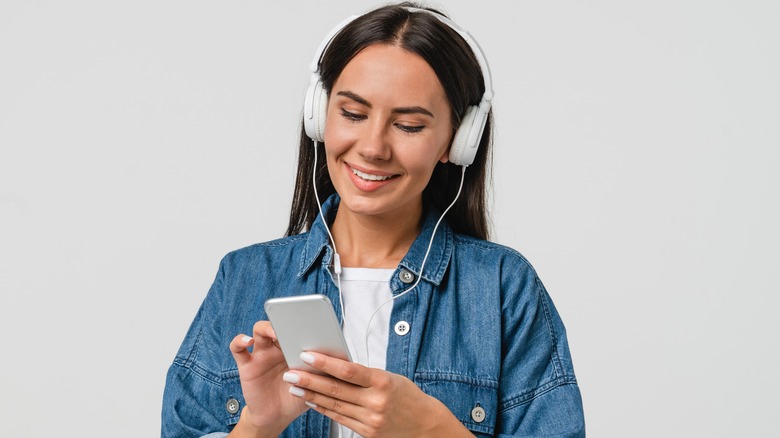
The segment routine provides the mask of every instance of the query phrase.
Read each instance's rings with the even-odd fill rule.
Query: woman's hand
[[[407,378],[381,369],[368,368],[358,364],[316,353],[302,353],[301,358],[311,366],[329,375],[325,376],[295,370],[284,374],[284,381],[293,384],[289,392],[303,399],[314,409],[366,438],[380,437],[473,436],[440,401],[426,394]]]
[[[244,398],[246,403],[239,422],[231,436],[253,435],[258,436],[277,436],[296,418],[309,408],[297,397],[291,397],[288,391],[289,386],[283,382],[282,376],[288,369],[282,352],[276,343],[276,335],[268,321],[258,321],[253,328],[253,338],[239,333],[230,343],[230,349],[237,364]],[[247,349],[254,344],[251,354]]]

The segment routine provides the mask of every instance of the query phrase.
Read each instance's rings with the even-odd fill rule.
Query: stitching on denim
[[[546,295],[547,295],[544,287],[537,276],[535,281],[539,289],[539,298],[540,304],[543,308],[545,320],[552,342],[552,353],[551,351],[554,372],[556,378],[563,375],[563,369],[558,354],[558,340],[556,336],[552,321],[552,317]]]
[[[421,327],[420,342],[416,349],[412,348],[413,337],[407,335],[406,345],[408,345],[408,351],[406,355],[407,361],[406,369],[404,370],[404,374],[408,376],[413,369],[411,365],[416,364],[421,349],[422,335],[424,331]],[[419,303],[419,296],[420,290],[419,285],[417,289],[411,293],[409,297],[411,308],[410,314],[412,323],[412,329],[415,329],[415,326],[423,326],[419,313],[420,308]],[[415,361],[412,360],[412,351],[415,351]],[[413,336],[417,336],[416,331]]]
[[[244,254],[245,251],[255,249],[284,247],[296,245],[303,241],[304,245],[300,252],[302,254],[299,273],[303,271],[309,266],[304,266],[308,257],[306,257],[308,245],[305,244],[308,239],[310,234],[309,230],[307,232],[291,236],[281,238],[266,242],[260,242],[232,251],[225,256],[226,260],[228,258],[240,257],[238,258],[246,257]]]
[[[453,238],[452,237],[452,230],[449,227],[445,228],[446,233],[443,237],[444,241],[444,247],[440,255],[439,259],[439,263],[435,271],[431,271],[434,275],[435,279],[431,279],[430,281],[438,286],[440,284],[446,270],[448,266],[451,255],[451,250]],[[446,258],[445,255],[449,255]]]
[[[488,391],[492,394],[497,394],[499,390],[497,381],[490,379],[481,379],[455,373],[421,372],[415,374],[415,382],[421,389],[427,384],[446,383],[453,383],[471,386],[471,391],[478,390]],[[491,435],[495,432],[495,426],[484,423],[475,423],[466,412],[461,412],[460,415],[453,413],[463,425],[473,432],[479,432]],[[489,395],[489,400],[480,400],[484,403],[488,403],[491,407],[484,406],[492,411],[492,402],[495,396]]]
[[[411,356],[411,338],[408,336],[402,336],[401,343],[403,349],[402,356],[406,360],[402,374],[407,376],[412,368],[413,362]],[[409,316],[414,317],[414,302],[412,302],[407,305],[405,313],[401,318],[409,319]],[[408,298],[410,300],[414,300],[419,289],[412,292]],[[408,310],[409,306],[413,306],[411,312]],[[413,318],[412,320],[414,325],[418,324]],[[411,329],[415,329],[413,325]]]
[[[186,363],[178,358],[175,358],[173,364],[173,365],[178,366],[218,386],[222,387],[222,382],[220,378],[217,374],[210,371],[201,366],[196,362]]]
[[[434,382],[438,381],[462,383],[490,389],[497,389],[499,385],[497,380],[482,378],[476,378],[471,376],[455,373],[433,372],[418,372],[414,374],[415,381],[426,382]]]
[[[301,253],[299,267],[297,275],[300,277],[310,270],[320,256],[324,249],[326,255],[322,256],[324,261],[327,256],[332,250],[327,242],[323,242],[318,246],[311,245],[307,242],[302,248]],[[315,249],[314,254],[310,255],[310,246],[314,246]],[[333,258],[332,254],[329,258]]]
[[[195,362],[195,358],[197,357],[197,353],[199,348],[200,342],[199,342],[202,336],[203,332],[203,327],[201,326],[197,333],[197,335],[193,343],[193,345],[186,356],[177,356],[176,359],[182,359],[181,362],[184,365],[189,366]]]
[[[413,272],[417,275],[421,275],[423,279],[437,286],[439,286],[449,265],[450,260],[452,256],[453,239],[451,238],[452,232],[449,228],[445,228],[447,233],[444,237],[444,241],[443,250],[437,254],[438,262],[436,266],[432,267],[427,263],[433,260],[429,259],[425,266],[429,269],[428,274],[421,271],[420,266],[405,257],[400,261],[399,265]]]
[[[291,244],[296,243],[301,240],[307,240],[309,232],[305,233],[299,234],[298,235],[290,236],[266,242],[261,242],[250,245],[244,248],[245,249],[249,248],[268,247],[272,247],[287,246]],[[240,249],[236,251],[241,251]]]
[[[503,413],[510,409],[529,402],[540,396],[557,388],[568,385],[576,385],[577,381],[574,377],[569,376],[557,379],[540,386],[532,390],[507,399],[499,402],[499,411]]]
[[[481,248],[485,250],[497,250],[521,257],[524,261],[526,259],[521,253],[514,249],[494,242],[478,239],[470,236],[457,233],[453,233],[454,237],[454,240],[463,245],[467,245]]]
[[[237,368],[229,368],[231,369],[224,370],[221,374],[221,380],[225,381],[227,380],[234,379],[240,377],[239,372]]]
[[[504,246],[503,245],[488,241],[480,240],[463,235],[454,233],[454,239],[461,245],[475,247],[487,251],[499,251],[507,254],[511,256],[516,257],[537,277],[538,275],[536,271],[529,261],[518,251],[512,248]]]
[[[193,372],[198,375],[205,379],[210,381],[218,385],[218,386],[222,386],[222,382],[219,375],[210,371],[195,361],[189,368]]]

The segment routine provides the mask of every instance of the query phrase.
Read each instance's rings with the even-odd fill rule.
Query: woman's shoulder
[[[461,251],[469,254],[476,260],[481,260],[487,264],[502,263],[516,264],[520,267],[527,269],[535,274],[535,270],[529,261],[520,251],[505,245],[463,234],[454,233],[454,242],[456,251]]]
[[[283,237],[263,242],[256,243],[231,251],[231,253],[249,253],[259,251],[264,251],[270,249],[272,250],[276,248],[287,247],[293,245],[302,244],[306,242],[310,232],[305,232],[297,235]]]
[[[300,257],[301,252],[306,245],[308,237],[308,232],[296,235],[284,237],[268,241],[256,243],[230,251],[221,259],[221,268],[228,269],[249,266],[259,266],[270,263],[287,263],[294,257]]]

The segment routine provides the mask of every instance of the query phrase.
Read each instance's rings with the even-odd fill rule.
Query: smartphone
[[[273,328],[282,351],[289,368],[323,374],[301,361],[299,356],[302,351],[314,351],[338,358],[351,361],[351,357],[331,301],[327,296],[318,294],[268,299],[265,303],[264,307]]]

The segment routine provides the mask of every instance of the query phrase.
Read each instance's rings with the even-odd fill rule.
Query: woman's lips
[[[380,188],[393,182],[397,174],[391,174],[386,172],[370,171],[366,169],[359,169],[350,165],[345,162],[345,167],[350,179],[359,190],[369,192],[377,190]]]

